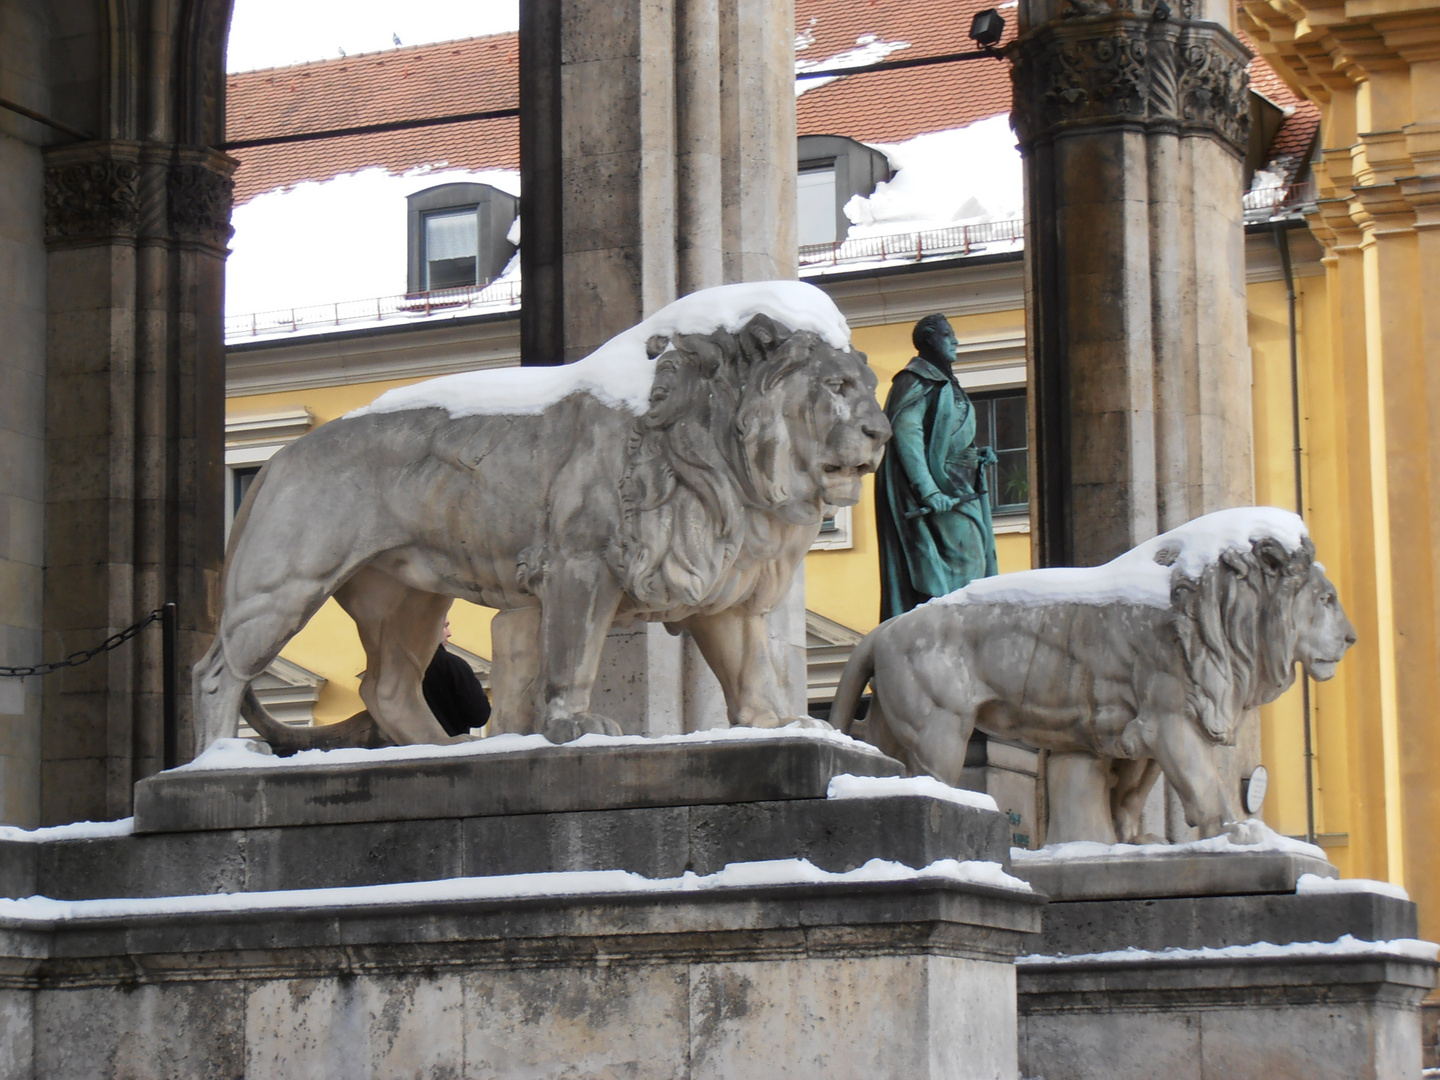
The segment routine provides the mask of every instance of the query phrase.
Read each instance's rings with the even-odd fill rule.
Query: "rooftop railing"
[[[1287,217],[1299,213],[1305,206],[1313,204],[1317,199],[1316,185],[1312,179],[1302,182],[1271,185],[1255,188],[1245,193],[1242,203],[1246,222],[1263,221],[1278,217]]]
[[[225,339],[230,344],[249,338],[301,332],[315,332],[337,327],[421,320],[440,315],[458,315],[518,308],[521,297],[520,280],[510,279],[469,287],[402,294],[394,296],[281,309],[251,314],[225,317]]]
[[[1023,220],[1013,219],[916,232],[847,240],[826,244],[802,245],[799,249],[800,269],[819,269],[846,264],[883,262],[912,262],[939,255],[967,255],[1001,246],[1008,249],[1023,240]]]

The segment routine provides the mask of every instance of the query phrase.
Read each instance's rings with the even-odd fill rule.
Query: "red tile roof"
[[[393,121],[512,108],[518,104],[518,42],[513,32],[232,75],[227,80],[227,137],[231,140],[377,124]],[[423,165],[445,163],[458,168],[518,168],[518,122],[511,118],[234,151],[241,164],[236,176],[236,203],[241,203],[258,194],[309,180],[322,180],[377,164],[397,173]]]
[[[237,74],[228,77],[228,139],[235,140],[515,107],[518,97],[518,47],[516,34],[502,34]],[[1009,65],[989,59],[914,69],[847,76],[805,92],[796,102],[799,134],[841,134],[869,142],[899,142],[919,134],[960,127],[1010,109]],[[236,203],[242,203],[260,193],[377,166],[398,173],[429,164],[471,169],[518,168],[518,121],[508,118],[388,133],[237,150]],[[796,0],[797,31],[805,45],[797,54],[802,61],[822,61],[857,47],[857,40],[873,34],[881,41],[909,43],[886,57],[891,60],[974,50],[967,33],[974,13],[994,0]],[[1320,120],[1317,107],[1294,94],[1261,59],[1252,63],[1253,87],[1280,106],[1295,109],[1279,130],[1271,154],[1299,160],[1312,144]],[[1008,39],[1014,34],[1015,8],[1004,9]]]

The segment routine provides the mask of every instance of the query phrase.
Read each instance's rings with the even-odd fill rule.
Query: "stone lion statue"
[[[689,295],[573,365],[471,372],[401,388],[281,449],[260,473],[236,517],[228,553],[219,630],[192,679],[198,750],[235,732],[240,712],[280,752],[306,747],[450,741],[422,699],[421,683],[454,597],[496,608],[492,696],[499,731],[539,731],[556,742],[620,728],[588,710],[605,634],[616,616],[663,622],[673,631],[689,630],[723,688],[730,723],[770,727],[789,721],[767,644],[764,615],[778,604],[820,527],[825,507],[855,504],[863,476],[875,470],[891,430],[875,399],[876,380],[837,309],[819,289],[796,281],[730,285]],[[297,730],[268,717],[248,686],[331,595],[354,618],[368,661],[359,692],[367,710],[342,724]]]
[[[1207,837],[1220,833],[1235,817],[1211,750],[1217,744],[1232,745],[1245,712],[1273,700],[1293,683],[1297,661],[1314,679],[1327,680],[1356,637],[1299,517],[1273,508],[1243,508],[1212,513],[1145,543],[1102,567],[1049,569],[987,578],[883,623],[858,644],[842,675],[830,720],[848,732],[865,685],[874,685],[866,737],[919,772],[958,786],[972,730],[1050,751],[1048,841],[1136,842],[1145,798],[1160,773],[1175,788],[1189,823]]]

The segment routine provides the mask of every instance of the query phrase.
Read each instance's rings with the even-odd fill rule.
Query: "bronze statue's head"
[[[939,312],[922,317],[915,325],[912,332],[912,342],[919,356],[946,366],[953,364],[956,354],[956,336],[946,316]]]

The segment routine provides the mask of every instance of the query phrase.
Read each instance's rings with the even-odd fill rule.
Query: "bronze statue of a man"
[[[991,511],[985,485],[985,467],[996,460],[992,448],[974,446],[977,424],[974,406],[952,371],[958,341],[945,315],[931,314],[917,321],[911,338],[918,353],[894,379],[883,408],[895,431],[877,475],[875,494],[880,547],[882,620],[894,617],[930,599],[997,572]]]

